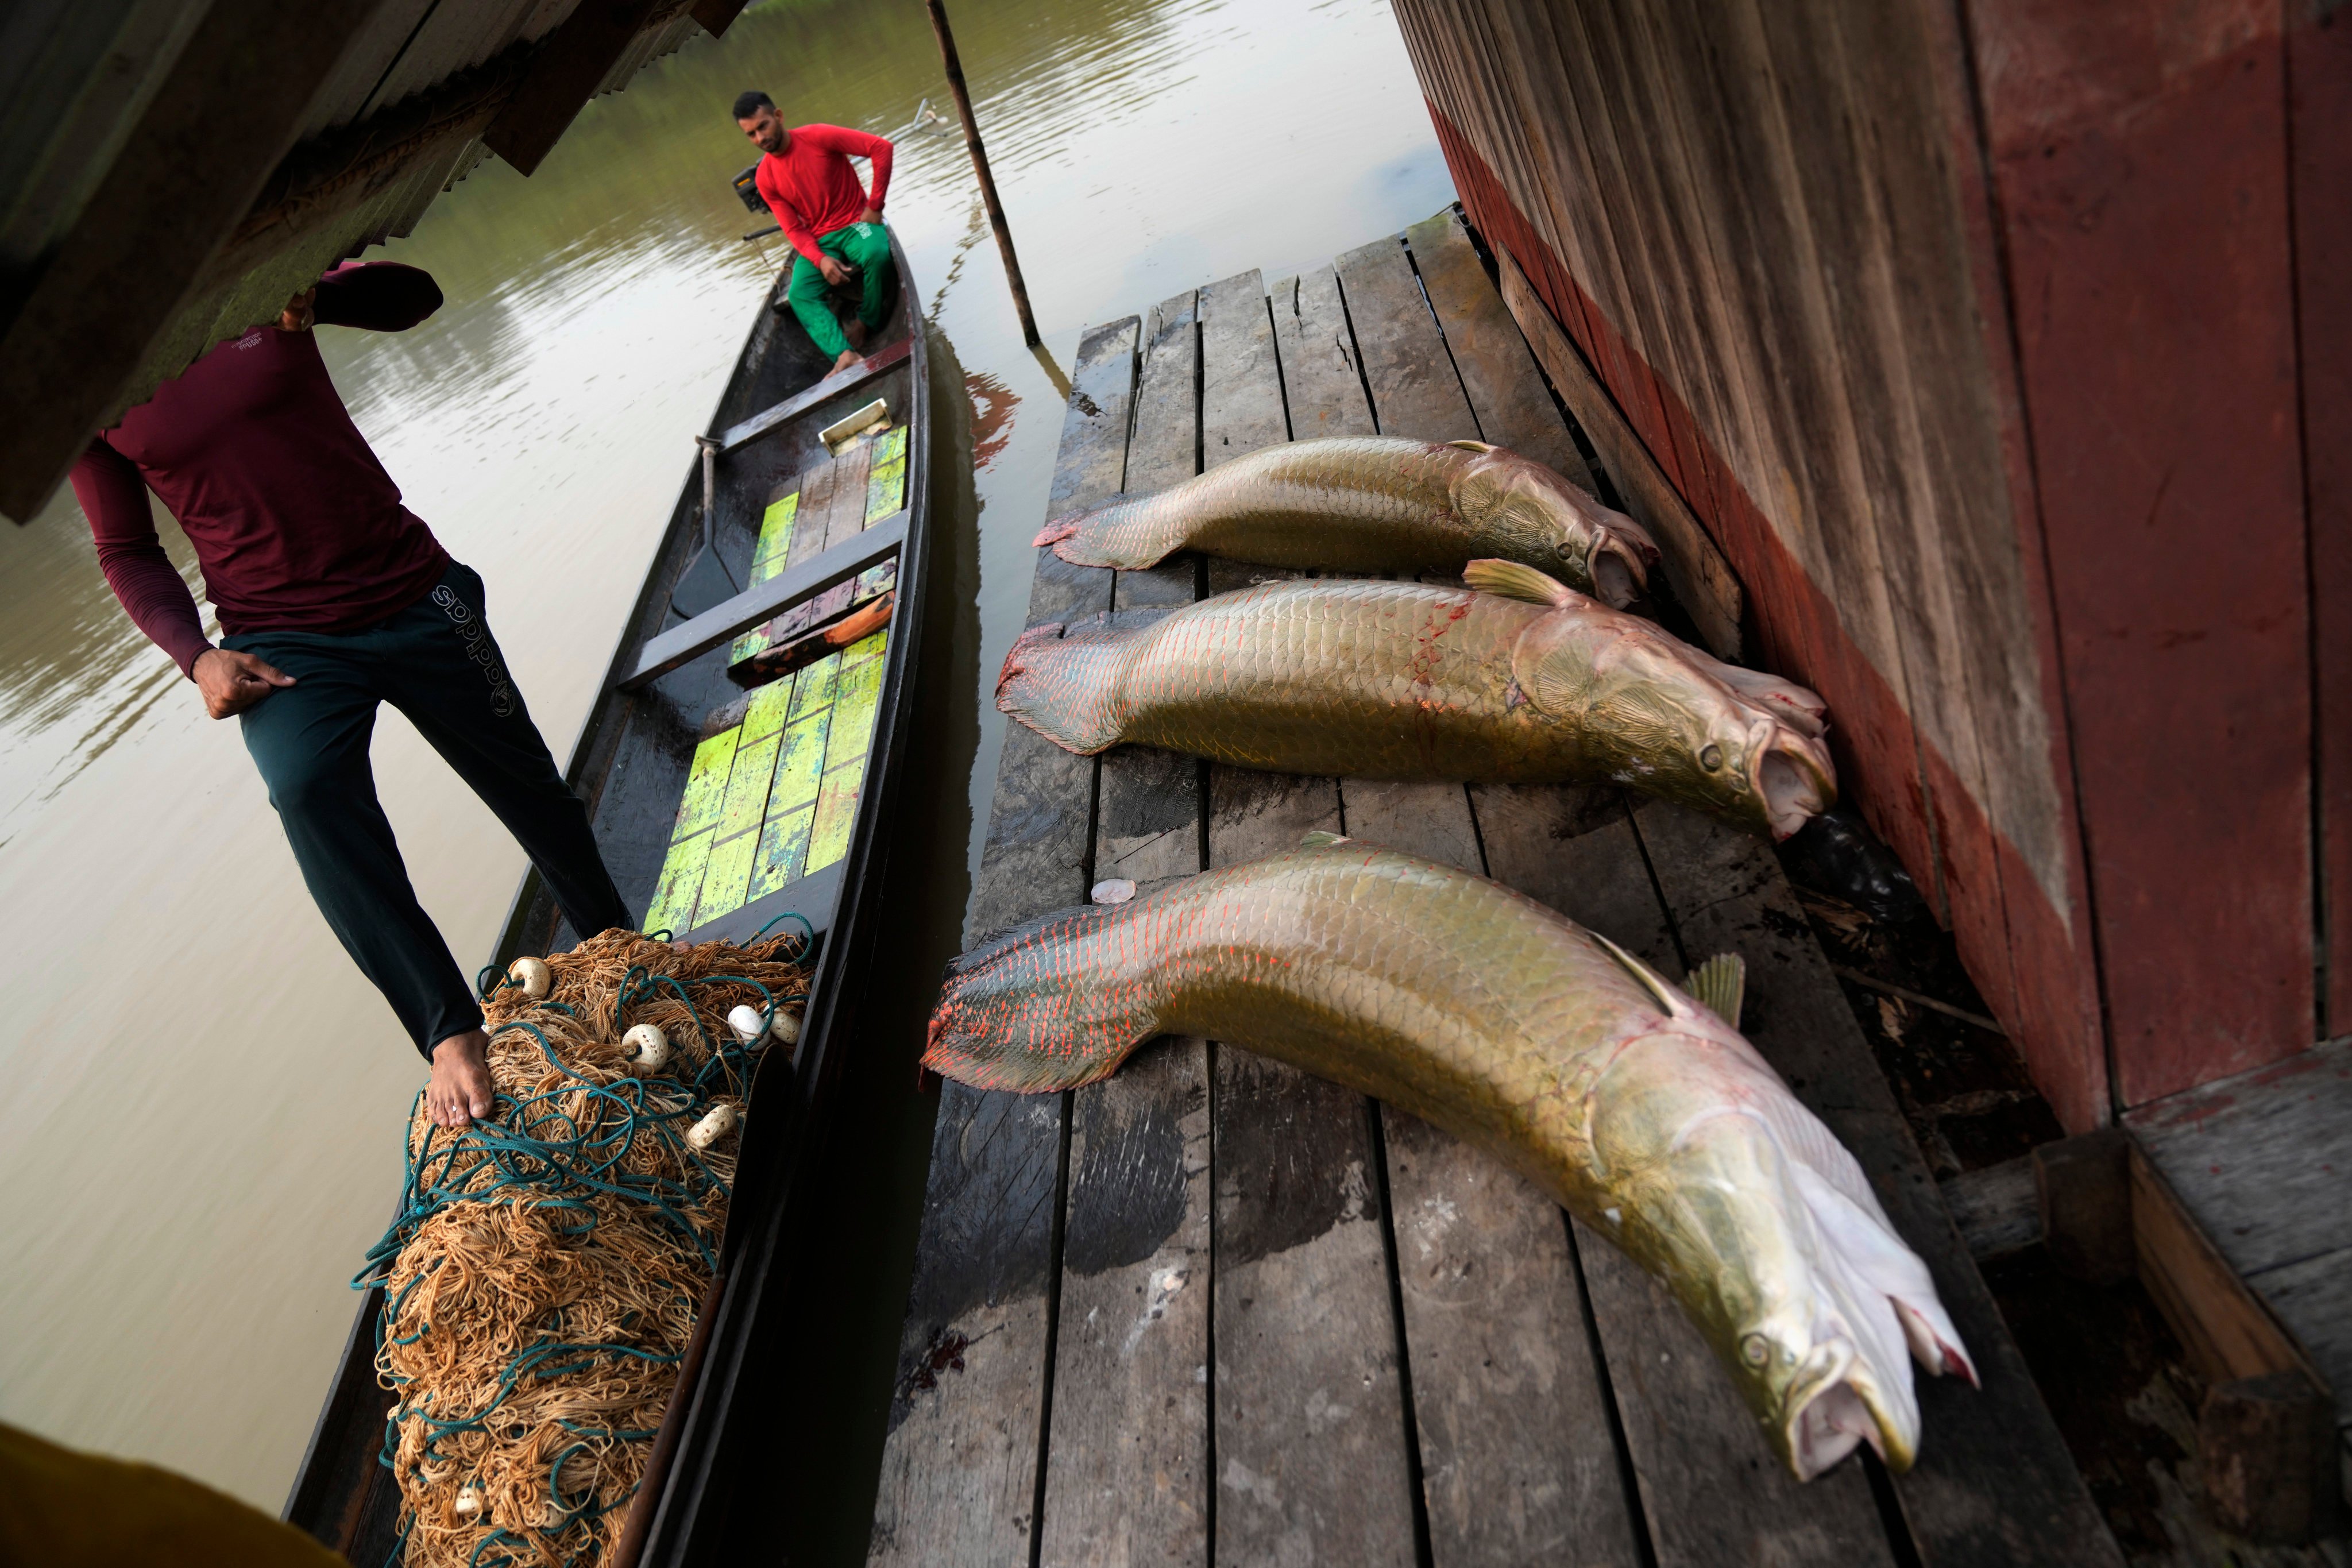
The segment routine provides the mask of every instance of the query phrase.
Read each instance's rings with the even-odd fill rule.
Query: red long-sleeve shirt
[[[151,487],[187,533],[224,630],[232,635],[272,629],[345,631],[380,621],[429,593],[450,559],[423,522],[401,505],[400,492],[355,426],[330,377],[312,335],[265,326],[215,347],[90,443],[71,474],[110,584],[133,622],[186,673],[209,645],[184,583],[158,542],[145,492]],[[443,296],[427,272],[393,263],[347,263],[317,286],[317,322],[399,331],[438,309]]]
[[[851,129],[819,123],[792,129],[783,153],[765,155],[759,164],[755,183],[790,243],[814,264],[821,258],[816,237],[856,223],[866,208],[882,211],[894,156],[893,143],[886,139]],[[848,161],[850,154],[870,159],[873,186],[869,196]]]

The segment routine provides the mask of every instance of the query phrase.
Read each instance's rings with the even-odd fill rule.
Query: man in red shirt
[[[402,331],[432,314],[443,298],[428,273],[401,265],[350,263],[291,302],[277,324],[221,343],[91,442],[71,475],[110,584],[133,621],[198,688],[212,718],[236,716],[315,902],[356,963],[383,993],[433,1068],[427,1103],[437,1123],[457,1128],[492,1110],[483,1019],[474,993],[415,897],[374,787],[367,752],[378,704],[398,708],[520,841],[582,936],[634,924],[601,858],[583,805],[558,773],[488,631],[480,577],[451,558],[413,513],[349,416],[311,336],[312,322]],[[193,546],[226,638],[210,643],[184,582],[159,542],[147,501],[151,488],[177,519]]]
[[[735,100],[734,115],[747,136],[766,154],[757,168],[756,184],[797,256],[787,291],[790,305],[821,351],[833,357],[835,372],[853,364],[868,334],[884,326],[896,283],[895,265],[881,218],[895,151],[890,141],[854,130],[820,123],[786,129],[768,94],[749,90]],[[861,276],[862,296],[856,323],[846,338],[827,300],[827,288],[845,283],[853,272]],[[874,186],[868,195],[849,161],[851,155],[869,158]]]

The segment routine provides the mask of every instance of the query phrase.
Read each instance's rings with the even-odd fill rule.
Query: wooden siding
[[[2346,172],[2352,54],[2325,0],[2302,0],[2291,47],[2273,10],[2210,0],[2110,28],[2051,0],[1994,0],[1981,6],[1636,5],[1601,0],[1398,0],[1400,21],[1466,211],[1525,273],[1742,580],[1749,660],[1808,680],[1829,699],[1844,789],[1907,864],[2065,1124],[2082,1130],[2130,1105],[2305,1050],[2320,1034],[2326,907],[2352,901],[2352,627],[2311,611],[2314,583],[2352,584],[2347,308],[2318,283],[2352,259]],[[2322,731],[2315,807],[2315,703],[2338,719]],[[2342,1018],[2352,959],[2331,966]]]

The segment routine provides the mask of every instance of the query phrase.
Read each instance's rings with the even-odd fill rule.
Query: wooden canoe
[[[795,1209],[812,1131],[839,1075],[848,1015],[874,947],[884,835],[899,789],[930,552],[930,385],[919,299],[894,235],[900,285],[896,316],[859,364],[835,374],[783,305],[782,279],[762,304],[675,506],[568,769],[625,899],[680,940],[744,939],[790,910],[814,928],[816,972],[797,1058],[772,1057],[753,1085],[720,1266],[612,1568],[683,1561],[709,1522],[703,1505],[756,1314]],[[283,1516],[357,1563],[382,1563],[396,1543],[400,1498],[381,1456],[391,1398],[373,1375],[381,1289],[365,1293]],[[724,788],[747,718],[780,756],[766,812],[736,833],[688,801]],[[564,949],[575,941],[534,871],[522,879],[493,961]],[[868,420],[836,457],[822,433]]]

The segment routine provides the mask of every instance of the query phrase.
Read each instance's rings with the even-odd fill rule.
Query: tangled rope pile
[[[716,1262],[740,1133],[730,1129],[698,1148],[688,1133],[722,1107],[740,1109],[776,1017],[796,1020],[808,991],[803,936],[684,948],[613,930],[547,961],[551,988],[537,1000],[507,980],[484,1002],[496,1103],[491,1116],[459,1132],[435,1126],[419,1100],[412,1114],[402,1215],[372,1251],[354,1288],[384,1285],[376,1363],[381,1382],[397,1394],[383,1455],[402,1492],[404,1557],[409,1565],[594,1565],[611,1550],[642,1474]],[[672,1054],[647,1076],[633,1075],[624,1033],[643,1023],[660,1028]],[[727,1022],[740,1005],[759,1013],[761,1030],[746,1041]]]

